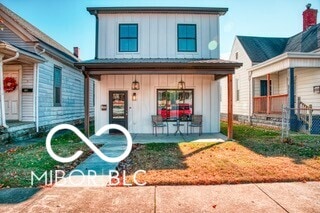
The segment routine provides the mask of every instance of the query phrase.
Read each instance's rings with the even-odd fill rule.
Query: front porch
[[[233,138],[232,121],[233,114],[232,95],[232,75],[236,67],[240,67],[242,65],[234,62],[215,59],[180,59],[176,58],[164,59],[97,59],[84,62],[76,63],[77,67],[82,69],[85,76],[85,126],[86,134],[88,134],[89,102],[89,77],[97,79],[95,85],[96,109],[95,114],[96,130],[107,124],[117,123],[128,129],[130,133],[141,133],[148,134],[152,133],[152,123],[151,117],[154,115],[160,115],[167,118],[179,120],[185,114],[188,116],[199,115],[203,118],[202,125],[204,133],[220,132],[219,88],[217,80],[225,76],[228,76],[228,87],[223,89],[228,89],[228,138]],[[186,132],[184,128],[182,131]]]
[[[283,106],[288,106],[288,93],[286,73],[285,71],[278,72],[257,77],[252,80],[253,82],[253,114],[266,115],[281,115]]]

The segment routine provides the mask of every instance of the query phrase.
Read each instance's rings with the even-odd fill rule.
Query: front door
[[[110,124],[118,124],[128,129],[128,95],[127,91],[110,91],[109,94],[109,98],[110,102],[109,104],[110,108],[109,113],[109,118]],[[115,130],[110,130],[110,133],[119,133],[119,131]]]
[[[19,71],[13,71],[7,72],[9,71],[4,71],[4,78],[2,79],[10,78],[10,77],[15,79],[18,85],[16,89],[10,92],[5,92],[4,96],[5,104],[5,110],[6,120],[19,120],[19,107],[20,109],[19,102]]]

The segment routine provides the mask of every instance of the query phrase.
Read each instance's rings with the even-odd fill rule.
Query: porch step
[[[4,128],[0,129],[0,144],[4,144],[21,141],[36,137],[38,136],[38,133],[36,131],[35,124],[33,123],[21,123],[23,122],[19,123],[9,124],[9,128],[7,129]]]
[[[9,139],[10,137],[10,135],[6,129],[2,127],[0,127],[0,145],[3,145],[11,141]]]

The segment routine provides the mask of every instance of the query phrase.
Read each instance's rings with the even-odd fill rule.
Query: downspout
[[[1,112],[2,126],[5,126],[3,127],[8,128],[7,123],[6,125],[5,112],[4,93],[4,87],[2,86],[0,87],[1,99]],[[19,53],[17,50],[15,56],[12,57],[8,59],[4,60],[1,59],[0,62],[0,81],[2,84],[3,80],[3,65],[8,62],[9,62],[18,58],[20,54]]]
[[[96,20],[96,24],[95,39],[95,59],[98,59],[98,49],[99,47],[98,43],[99,35],[99,20],[98,13],[96,10],[94,13]]]
[[[38,134],[39,130],[39,63],[37,63],[36,65],[35,63],[34,74],[35,78],[34,82],[35,88],[35,119],[36,131]],[[34,50],[36,54],[40,55],[44,53],[45,53],[45,49],[43,47],[42,51],[38,52],[37,49],[37,48],[39,45],[39,43],[37,43],[36,45],[35,43]]]

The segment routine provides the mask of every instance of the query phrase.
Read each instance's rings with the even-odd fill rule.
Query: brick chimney
[[[73,55],[77,57],[78,58],[79,58],[80,48],[78,47],[74,47]]]
[[[314,9],[311,9],[311,5],[310,3],[306,5],[306,9],[307,8],[303,13],[303,31],[307,30],[309,27],[317,24],[317,16],[318,10]]]

